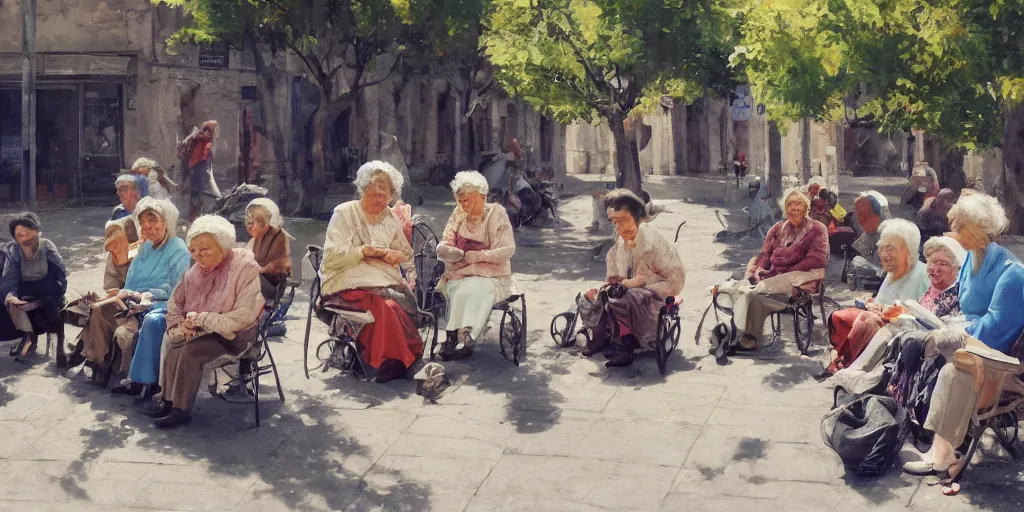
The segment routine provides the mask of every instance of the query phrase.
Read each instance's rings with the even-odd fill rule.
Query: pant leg
[[[101,364],[111,346],[111,342],[117,325],[114,316],[118,311],[118,306],[109,303],[98,310],[92,310],[86,325],[83,329],[81,338],[84,346],[83,354],[86,359],[94,363]]]
[[[33,328],[27,312],[23,309],[14,305],[7,305],[7,310],[12,322],[17,330],[23,333],[29,333],[33,332]]]
[[[279,287],[271,282],[266,276],[261,274],[260,276],[261,292],[265,300],[269,302],[277,299]]]
[[[765,321],[771,314],[785,309],[788,305],[786,296],[775,294],[767,295],[751,291],[746,294],[749,301],[747,308],[745,320],[743,327],[743,333],[752,337],[760,344],[763,338]]]
[[[978,395],[974,391],[974,379],[972,375],[958,370],[953,363],[948,363],[940,370],[932,396],[929,409],[924,428],[933,431],[956,447],[962,444],[969,426],[970,420],[977,408]]]
[[[467,277],[448,283],[444,290],[448,304],[447,312],[448,318],[446,324],[448,330],[457,330],[467,328],[477,342],[482,337],[495,302],[495,284],[491,278],[481,277]]]
[[[129,377],[132,382],[144,384],[152,384],[158,382],[159,376],[161,348],[166,328],[165,310],[155,310],[146,315],[141,326],[130,364]]]
[[[216,334],[202,335],[184,344],[169,343],[163,369],[165,386],[163,390],[164,400],[170,401],[174,407],[190,411],[194,404],[196,394],[202,381],[204,365],[225,354],[236,354],[245,348],[247,342],[239,338],[229,341]]]

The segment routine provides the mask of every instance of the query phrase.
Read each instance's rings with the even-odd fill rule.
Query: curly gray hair
[[[961,225],[965,222],[972,222],[977,224],[990,238],[994,238],[1006,231],[1009,226],[1009,220],[1003,208],[996,198],[970,189],[964,189],[959,199],[950,210],[947,215],[951,225],[957,224]]]
[[[374,176],[382,173],[387,176],[392,186],[394,192],[393,199],[401,196],[404,180],[403,176],[395,167],[388,163],[379,160],[375,160],[363,164],[357,171],[354,183],[360,196],[362,196],[365,189],[372,180]]]
[[[911,266],[918,261],[917,256],[919,252],[921,236],[920,231],[916,224],[907,220],[898,218],[883,221],[880,225],[879,229],[880,237],[877,245],[881,246],[888,240],[895,238],[903,242],[908,250],[908,255]]]
[[[457,172],[450,185],[453,193],[457,195],[463,191],[474,191],[486,196],[489,191],[489,185],[485,177],[477,171],[471,170]]]

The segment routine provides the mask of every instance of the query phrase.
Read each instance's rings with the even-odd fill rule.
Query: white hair
[[[152,170],[161,170],[159,164],[154,160],[150,158],[144,157],[139,157],[132,165],[131,170],[135,170],[145,168]]]
[[[826,183],[823,177],[819,175],[816,175],[811,177],[807,184],[808,190],[812,185],[816,185],[822,188],[827,188]]]
[[[114,184],[115,188],[123,184],[127,184],[137,189],[134,175],[130,174],[119,174],[115,180]]]
[[[234,246],[236,239],[236,234],[234,225],[224,218],[216,215],[202,215],[193,222],[188,231],[186,240],[186,244],[190,246],[194,239],[201,235],[209,235],[213,237],[224,250],[231,250]]]
[[[996,198],[965,188],[959,199],[949,211],[948,218],[951,224],[961,224],[965,222],[972,222],[976,224],[991,238],[995,238],[1008,229],[1009,221],[1005,211]]]
[[[809,215],[811,203],[811,201],[805,188],[793,187],[786,190],[781,197],[779,204],[782,209],[785,210],[786,204],[792,196],[796,195],[805,206],[806,211],[804,216]]]
[[[457,172],[450,185],[454,194],[457,194],[464,190],[475,191],[486,196],[489,191],[489,185],[485,177],[477,171],[471,170]]]
[[[917,256],[919,252],[921,236],[920,231],[916,224],[904,219],[890,219],[882,222],[879,228],[880,238],[879,236],[878,246],[882,246],[885,240],[889,239],[896,238],[903,242],[908,250],[908,257],[912,266],[917,260]]]
[[[267,213],[269,226],[279,228],[283,225],[283,218],[280,213],[279,207],[270,198],[255,198],[245,207],[245,214],[249,215],[249,211],[261,209]]]
[[[947,254],[958,269],[962,266],[965,260],[967,252],[957,240],[947,236],[935,236],[930,238],[925,242],[923,251],[926,259],[934,253],[941,250]]]
[[[174,235],[179,217],[179,212],[176,206],[169,200],[159,200],[148,196],[141,199],[137,204],[134,213],[136,223],[141,227],[141,217],[145,212],[150,211],[157,215],[167,224],[168,238]]]
[[[106,239],[110,239],[114,232],[115,231],[119,231],[125,236],[127,236],[127,233],[125,229],[124,221],[130,218],[126,217],[123,217],[125,218],[115,220],[111,220],[106,222],[104,230]]]
[[[388,177],[394,190],[393,198],[400,197],[404,183],[404,179],[400,172],[393,166],[389,163],[378,160],[374,160],[363,164],[357,171],[354,183],[360,196],[362,196],[365,188],[370,182],[373,176],[379,172],[385,173]]]

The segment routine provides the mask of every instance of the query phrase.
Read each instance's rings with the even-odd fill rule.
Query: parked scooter
[[[482,158],[480,168],[490,187],[489,200],[504,205],[514,227],[525,225],[541,227],[551,224],[557,217],[557,209],[559,198],[558,186],[550,176],[539,176],[529,171],[523,172],[516,161],[506,154],[500,153],[485,153]]]

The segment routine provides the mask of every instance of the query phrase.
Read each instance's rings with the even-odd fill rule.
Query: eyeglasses
[[[939,260],[932,260],[927,262],[927,265],[950,269],[953,268],[953,264],[947,261]]]
[[[892,253],[897,252],[898,248],[895,244],[886,244],[878,246],[878,254],[887,253]]]

